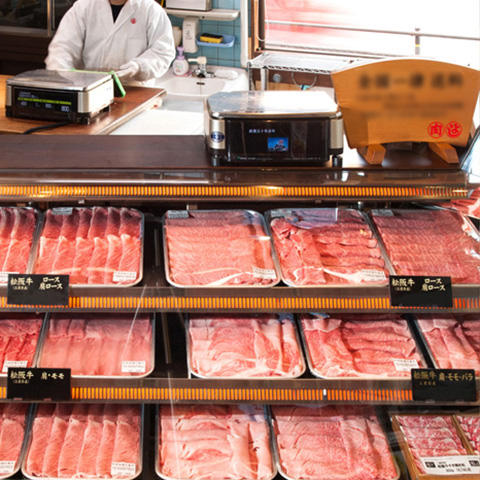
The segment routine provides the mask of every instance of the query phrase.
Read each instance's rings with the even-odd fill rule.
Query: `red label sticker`
[[[135,24],[136,23],[136,19],[134,18],[132,18],[131,21],[132,24]]]
[[[442,123],[437,121],[431,123],[428,127],[428,134],[433,138],[439,138],[443,136],[444,132],[444,127]]]
[[[462,127],[460,123],[455,121],[451,121],[453,122],[450,122],[446,125],[447,135],[452,138],[455,138],[459,136],[462,132]]]

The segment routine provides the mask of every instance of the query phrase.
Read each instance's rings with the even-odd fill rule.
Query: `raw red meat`
[[[53,314],[50,319],[49,328],[39,358],[39,366],[43,367],[72,368],[72,375],[133,376],[143,375],[152,369],[152,351],[153,347],[152,330],[152,325],[148,315],[137,315],[136,317],[128,315],[108,314],[97,315],[91,314],[85,314],[79,317],[65,315]],[[129,367],[122,362],[135,362],[134,367]],[[138,363],[144,361],[144,368]]]
[[[303,314],[300,319],[313,373],[322,377],[342,377],[346,376],[359,377],[377,376],[382,377],[410,377],[410,370],[402,371],[401,362],[394,363],[396,359],[417,362],[416,367],[414,363],[409,367],[422,368],[426,365],[417,348],[415,341],[410,332],[407,322],[398,315],[345,315],[341,314],[331,317],[318,314]]]
[[[296,377],[303,373],[304,366],[292,319],[286,317],[282,318],[276,315],[257,315],[253,316],[237,315],[228,316],[219,314],[207,317],[200,315],[194,315],[190,317],[188,333],[190,367],[193,373],[199,376],[214,377],[266,377],[271,376]]]
[[[138,463],[140,456],[140,407],[127,405],[74,405],[62,404],[54,405],[48,404],[48,406],[39,405],[33,424],[32,441],[27,453],[26,470],[27,474],[46,478],[123,478],[111,474],[112,461],[135,463],[137,472],[140,467]],[[120,420],[121,416],[126,414],[130,416],[133,411],[136,422],[126,423]]]
[[[326,284],[386,284],[388,274],[376,239],[368,224],[357,211],[336,209],[297,209],[295,210],[275,211],[271,226],[276,253],[279,259],[285,281],[294,286]]]
[[[221,478],[234,480],[251,479],[271,479],[274,473],[271,453],[269,446],[269,436],[267,424],[258,407],[248,406],[196,406],[161,406],[159,418],[159,462],[156,468],[164,475],[177,479],[212,479]]]
[[[470,194],[469,198],[465,199],[454,199],[448,202],[438,204],[445,208],[451,208],[458,211],[463,214],[472,217],[476,218],[480,218],[480,188],[475,188]]]
[[[0,462],[12,461],[14,462],[17,467],[25,432],[26,422],[27,404],[0,404]]]
[[[137,282],[140,276],[140,269],[142,258],[142,214],[134,209],[107,207],[95,207],[91,209],[85,208],[73,208],[71,213],[54,215],[51,210],[47,211],[45,224],[41,237],[35,268],[36,273],[70,274],[70,284],[113,285],[130,285]],[[2,246],[0,241],[0,255]]]
[[[42,323],[42,320],[34,315],[26,314],[14,314],[7,316],[4,315],[0,322],[0,364],[4,374],[10,362],[26,362],[26,366],[33,366],[33,360]]]
[[[260,215],[246,211],[226,211],[220,212],[201,211],[189,212],[189,218],[169,218],[167,213],[165,224],[165,231],[168,256],[168,267],[171,280],[176,284],[184,286],[195,285],[271,285],[277,282],[277,278],[271,250],[270,239],[264,230]]]
[[[37,221],[37,213],[32,209],[12,207],[0,207],[0,271],[4,272],[21,273],[25,273],[27,266]]]
[[[445,314],[441,315],[418,315],[418,322],[423,335],[433,358],[438,368],[471,369],[475,370],[476,376],[480,376],[480,315],[474,314],[466,316],[459,314]]]
[[[473,448],[477,454],[480,454],[480,416],[476,415],[455,415],[460,424],[465,434],[469,440]]]
[[[457,432],[453,422],[453,417],[446,415],[395,415],[401,426],[407,444],[414,458],[416,464],[420,472],[425,472],[423,465],[420,459],[423,457],[434,457],[464,455],[468,454]]]
[[[452,276],[452,283],[480,283],[480,251],[478,239],[470,235],[472,229],[457,212],[446,210],[387,210],[388,213],[373,210],[370,214],[377,228],[397,274],[404,275],[437,276]]]
[[[333,406],[317,407],[272,406],[273,423],[282,473],[290,478],[311,479],[325,478],[330,479],[363,479],[376,480],[397,478],[398,472],[389,449],[387,440],[372,409],[368,407],[337,407]],[[286,419],[296,418],[294,422]]]

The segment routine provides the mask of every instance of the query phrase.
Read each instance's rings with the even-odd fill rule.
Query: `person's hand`
[[[127,80],[132,78],[137,74],[139,70],[139,64],[133,61],[131,61],[127,63],[123,65],[122,65],[116,73],[119,79],[122,80]]]

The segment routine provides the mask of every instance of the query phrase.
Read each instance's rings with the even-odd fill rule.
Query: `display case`
[[[133,316],[139,313],[154,313],[155,368],[148,376],[114,377],[77,376],[72,379],[71,397],[73,402],[144,403],[144,448],[142,478],[156,478],[155,404],[231,405],[236,404],[279,405],[306,404],[311,406],[342,405],[373,406],[400,467],[395,476],[409,478],[391,424],[392,411],[424,413],[441,409],[451,412],[479,413],[480,399],[461,403],[441,400],[428,402],[413,399],[411,379],[407,376],[321,377],[307,371],[296,378],[211,378],[191,375],[187,355],[189,340],[186,335],[187,316],[226,314],[237,315],[291,314],[298,321],[299,314],[324,313],[334,316],[357,314],[402,316],[420,349],[421,365],[434,367],[415,330],[415,314],[467,314],[480,313],[480,284],[454,284],[452,288],[453,307],[445,308],[391,306],[388,284],[293,286],[275,282],[274,286],[231,288],[218,286],[182,287],[169,285],[165,270],[163,215],[168,211],[181,212],[229,210],[252,210],[261,214],[277,209],[323,207],[357,209],[367,212],[373,208],[422,208],[451,198],[466,198],[480,180],[473,166],[478,163],[479,130],[469,146],[458,150],[462,164],[454,166],[445,164],[425,147],[415,144],[409,152],[391,149],[382,166],[368,166],[356,152],[346,149],[341,165],[310,168],[211,167],[202,137],[161,136],[91,137],[86,143],[83,137],[6,137],[2,139],[2,155],[0,159],[0,200],[3,205],[31,206],[43,212],[54,207],[68,208],[78,206],[129,207],[142,211],[144,219],[143,276],[135,286],[71,286],[67,306],[12,305],[8,303],[6,286],[0,286],[0,310],[5,313],[37,311],[67,315],[91,312],[102,313],[122,312]],[[0,399],[6,399],[6,379],[0,376]],[[303,331],[296,334],[298,340],[305,339]]]

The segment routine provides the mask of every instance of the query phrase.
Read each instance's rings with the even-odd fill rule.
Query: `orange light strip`
[[[134,198],[169,197],[182,198],[197,197],[266,198],[279,197],[283,198],[302,197],[353,198],[423,198],[428,199],[467,198],[468,190],[464,188],[448,187],[378,187],[340,186],[288,187],[254,186],[210,186],[206,185],[192,186],[166,186],[154,185],[150,186],[140,185],[96,185],[69,186],[53,185],[0,185],[0,197],[16,197],[38,199],[66,197],[79,197],[83,198],[96,197],[113,198],[111,197]]]
[[[19,305],[9,305],[6,297],[0,297],[0,308],[7,309],[33,309],[43,311],[49,310],[86,309],[104,310],[109,309],[137,310],[135,309],[172,311],[185,310],[238,310],[287,311],[321,311],[344,310],[398,310],[398,307],[391,307],[389,297],[365,297],[349,298],[327,297],[282,298],[262,297],[132,297],[88,296],[90,297],[69,297],[69,306]],[[454,310],[475,310],[480,308],[480,298],[453,298],[453,306]],[[434,311],[443,310],[439,308],[421,308],[409,307],[404,309],[409,311],[420,310],[430,310]]]
[[[72,400],[96,400],[100,401],[115,400],[175,401],[197,401],[238,402],[245,401],[249,402],[268,403],[280,401],[285,402],[350,402],[354,401],[369,402],[405,402],[412,401],[412,390],[371,390],[317,389],[239,388],[200,388],[188,387],[184,388],[106,387],[99,388],[83,387],[72,387]]]

